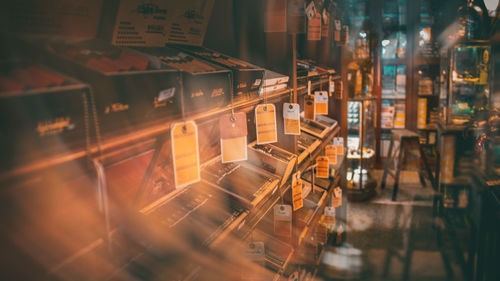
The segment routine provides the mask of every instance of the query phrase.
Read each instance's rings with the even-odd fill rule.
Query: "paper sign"
[[[332,207],[338,207],[342,205],[342,191],[340,187],[336,187],[334,190],[332,197]]]
[[[308,21],[307,30],[307,40],[311,40],[316,41],[321,40],[321,15],[317,12],[314,17],[309,19]]]
[[[316,159],[316,176],[319,178],[328,178],[329,176],[329,161],[328,157],[324,156],[321,156]]]
[[[302,198],[303,193],[302,186],[303,186],[303,182],[300,178],[300,173],[295,173],[292,177],[292,195],[293,211],[295,211],[303,207],[303,196]]]
[[[328,113],[328,95],[326,91],[315,91],[315,96],[314,94],[315,100],[315,114],[323,115],[327,115]]]
[[[291,237],[292,231],[292,206],[288,205],[276,204],[274,207],[274,230],[275,234],[280,236],[287,237]]]
[[[221,141],[221,160],[223,163],[247,160],[247,128],[246,115],[243,111],[238,113],[222,115],[219,120],[219,125]]]
[[[288,135],[300,135],[300,109],[299,104],[289,103],[284,103],[283,107],[284,127],[284,133]]]
[[[334,137],[333,142],[333,143],[337,148],[337,154],[339,155],[343,155],[344,153],[344,139],[341,137]]]
[[[327,145],[325,148],[325,154],[327,158],[328,156],[329,161],[329,165],[335,165],[337,162],[337,146],[333,145]]]
[[[255,111],[256,119],[256,124],[257,144],[264,144],[277,142],[276,112],[274,104],[261,104],[256,107]]]
[[[304,100],[304,118],[310,120],[314,120],[315,118],[315,107],[314,96],[310,95],[305,95]]]
[[[180,188],[192,183],[198,182],[200,179],[200,172],[198,142],[198,135],[197,126],[194,121],[183,122],[174,124],[171,130],[171,136],[172,148],[174,171],[174,175],[176,188]]]

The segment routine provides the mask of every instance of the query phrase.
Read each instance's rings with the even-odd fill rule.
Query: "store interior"
[[[500,23],[500,3],[496,0],[20,0],[3,3],[0,15],[0,280],[109,281],[281,280],[298,281],[361,280],[427,280],[500,281]]]

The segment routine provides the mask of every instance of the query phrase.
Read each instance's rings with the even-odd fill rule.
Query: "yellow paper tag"
[[[315,114],[323,115],[327,115],[328,113],[328,95],[327,91],[316,91],[314,96],[315,102]]]
[[[173,155],[174,175],[176,188],[180,188],[192,183],[198,182],[200,179],[198,135],[197,126],[194,121],[188,121],[186,122],[178,123],[174,124],[171,130],[172,151]]]
[[[302,192],[303,183],[301,179],[300,180],[300,175],[301,174],[297,173],[292,176],[292,196],[293,210],[295,211],[303,207],[303,203]]]
[[[310,95],[305,95],[304,100],[304,118],[310,120],[314,120],[315,118],[315,105],[314,96]]]
[[[255,110],[256,121],[257,144],[264,144],[277,142],[276,114],[276,112],[274,104],[262,104],[257,106]]]
[[[317,175],[315,175],[319,178],[328,178],[329,176],[329,161],[328,157],[324,156],[321,156],[316,159],[316,169]]]
[[[246,113],[242,112],[232,114],[228,114],[224,115],[219,118],[219,123],[221,142],[221,160],[223,163],[247,160],[247,134]]]
[[[283,107],[284,127],[284,133],[290,135],[300,135],[300,108],[298,104],[290,103],[284,103]]]
[[[333,145],[327,145],[325,148],[325,154],[327,158],[328,156],[329,161],[329,165],[333,165],[337,164],[337,146]]]
[[[342,205],[342,191],[340,187],[336,187],[334,190],[332,197],[332,207],[338,207]]]

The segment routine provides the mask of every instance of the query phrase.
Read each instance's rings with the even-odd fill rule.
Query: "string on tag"
[[[233,82],[231,73],[228,73],[228,79],[230,82],[229,92],[230,96],[230,100],[231,106],[230,104],[231,110],[231,114],[230,121],[234,123],[235,122],[234,109],[234,97]]]
[[[181,72],[178,79],[180,92],[181,110],[181,119],[183,120],[184,124],[182,128],[184,134],[185,132],[186,134],[187,128],[185,124],[185,104],[184,97],[183,78],[183,73]]]

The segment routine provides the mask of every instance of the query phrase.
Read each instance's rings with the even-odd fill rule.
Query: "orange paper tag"
[[[321,40],[321,15],[320,13],[316,13],[314,17],[309,19],[308,20],[307,36],[307,40],[315,40],[313,41]]]
[[[316,171],[317,175],[315,175],[319,178],[328,178],[329,176],[329,161],[328,157],[324,156],[321,156],[316,159]]]
[[[292,196],[293,210],[295,211],[303,207],[303,196],[302,198],[303,190],[302,191],[303,183],[301,179],[300,178],[300,173],[295,173],[292,177]]]
[[[315,91],[314,99],[315,105],[315,114],[323,115],[327,115],[328,113],[328,95],[327,91]]]
[[[342,155],[344,154],[344,139],[341,137],[335,137],[333,141],[334,144],[337,148],[337,154]]]
[[[262,104],[257,106],[255,110],[256,121],[257,144],[264,144],[277,142],[276,114],[276,112],[274,104]]]
[[[198,140],[197,126],[194,121],[188,121],[186,122],[178,123],[174,124],[171,130],[171,135],[174,171],[175,182],[176,188],[180,188],[192,183],[198,182],[200,179]]]
[[[299,104],[289,103],[284,103],[283,107],[284,127],[284,133],[290,135],[300,135],[300,109]]]
[[[340,187],[336,187],[334,190],[332,197],[332,207],[338,207],[342,205],[342,191]]]
[[[308,120],[314,120],[315,118],[315,105],[314,96],[310,95],[305,95],[304,100],[304,118]]]
[[[328,156],[329,161],[329,165],[335,165],[337,162],[337,146],[333,145],[327,145],[325,148],[325,154],[327,158]]]
[[[222,115],[219,120],[219,124],[221,140],[221,160],[223,163],[247,160],[247,131],[246,114],[243,112],[239,112],[240,113]]]

